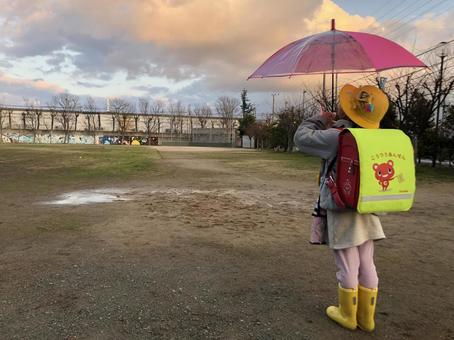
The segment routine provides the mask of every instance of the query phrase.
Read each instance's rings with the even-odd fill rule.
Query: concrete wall
[[[147,132],[146,121],[152,119],[154,124],[150,136],[155,137],[160,145],[212,145],[233,146],[238,145],[236,130],[238,119],[231,119],[229,128],[223,127],[227,121],[219,117],[209,117],[207,124],[208,128],[201,128],[199,120],[195,117],[183,116],[176,117],[171,115],[136,115],[132,114],[127,116],[127,129],[125,137],[141,140],[149,137]],[[26,110],[2,108],[0,112],[0,129],[2,141],[6,143],[65,143],[65,132],[60,121],[61,113],[54,113],[45,110],[39,111],[39,128],[37,122],[26,118]],[[118,121],[112,113],[104,112],[88,114],[89,113],[70,113],[71,117],[70,128],[68,135],[68,143],[78,144],[116,143],[120,135]],[[97,126],[93,130],[93,120]]]
[[[232,146],[232,136],[235,141],[234,146],[239,146],[239,138],[237,135],[233,136],[229,134],[227,129],[213,129],[212,133],[200,133],[195,128],[193,133],[175,134],[166,133],[158,134],[151,134],[158,145],[180,145],[221,146],[225,147]],[[3,143],[34,143],[61,144],[65,143],[65,133],[61,131],[38,131],[33,135],[33,131],[21,130],[3,130],[1,137]],[[121,138],[118,133],[105,133],[99,132],[95,135],[91,132],[73,132],[68,134],[68,144],[116,144],[120,143]],[[125,139],[130,141],[136,139],[144,142],[141,144],[147,144],[148,135],[141,133],[127,133]]]

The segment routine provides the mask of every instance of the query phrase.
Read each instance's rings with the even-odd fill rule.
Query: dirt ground
[[[317,194],[313,170],[281,168],[278,161],[247,159],[248,151],[158,147],[159,157],[154,167],[155,175],[143,179],[123,180],[109,183],[108,187],[127,190],[123,200],[106,203],[78,205],[40,204],[55,198],[58,193],[41,191],[29,196],[26,188],[18,187],[16,195],[1,198],[0,209],[0,339],[9,339],[361,339],[454,339],[454,182],[418,182],[417,198],[413,212],[383,216],[382,221],[387,239],[376,243],[376,261],[380,282],[376,321],[378,329],[372,334],[341,329],[324,315],[325,307],[338,301],[333,255],[327,247],[308,245],[311,206]],[[239,162],[236,157],[242,151],[246,157]],[[83,189],[97,189],[96,185],[83,185]],[[60,193],[71,191],[73,187],[61,188]]]

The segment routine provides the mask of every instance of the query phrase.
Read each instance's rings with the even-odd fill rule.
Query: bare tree
[[[411,75],[406,76],[408,77],[403,78],[403,81],[397,81],[394,85],[396,90],[396,94],[394,96],[390,96],[392,101],[395,105],[397,113],[398,123],[397,121],[399,127],[402,128],[405,122],[405,118],[408,116],[410,105],[411,100],[411,96],[414,92],[415,89],[411,81]]]
[[[88,96],[84,105],[85,116],[86,120],[85,121],[85,125],[86,129],[90,132],[93,138],[93,143],[96,143],[96,132],[100,130],[100,114],[99,114],[95,100],[90,96]]]
[[[177,101],[174,108],[176,116],[176,128],[179,134],[182,134],[183,132],[183,126],[185,113],[185,109],[181,101]]]
[[[170,135],[170,140],[174,139],[173,138],[173,133],[175,128],[176,122],[176,114],[174,113],[175,111],[175,103],[172,101],[170,101],[167,105],[167,110],[169,115]]]
[[[23,114],[23,115],[25,122],[25,127],[32,132],[33,136],[33,143],[36,143],[36,138],[37,132],[40,128],[40,124],[42,113],[40,109],[36,108],[33,100],[30,100],[26,98],[23,98],[24,102],[25,110]]]
[[[193,124],[194,114],[192,110],[191,105],[188,105],[187,108],[187,114],[189,121],[189,127],[190,139],[192,142],[193,138]]]
[[[125,136],[126,132],[131,129],[133,119],[131,113],[132,109],[132,105],[128,101],[121,98],[114,98],[110,100],[110,109],[113,114],[113,116],[118,124],[118,130],[121,136],[121,140],[123,143]]]
[[[156,110],[157,112],[156,114],[162,113],[163,108],[163,104],[161,101],[158,105],[155,101],[151,105],[149,100],[145,98],[139,98],[139,111],[142,116],[142,120],[146,128],[148,145],[152,145],[151,144],[152,133],[155,131],[159,121],[159,117],[151,110]]]
[[[50,116],[51,117],[50,124],[49,126],[47,122],[45,122],[46,128],[48,131],[49,129],[51,133],[51,137],[55,126],[55,124],[57,113],[56,108],[54,107],[50,104],[48,104]]]
[[[451,68],[446,68],[443,77],[441,71],[437,73],[435,67],[432,72],[425,72],[423,73],[415,72],[399,75],[388,82],[391,86],[388,86],[387,93],[390,99],[391,105],[397,113],[397,126],[411,136],[414,144],[416,154],[419,162],[423,156],[432,156],[432,165],[434,166],[439,155],[440,145],[440,132],[441,117],[437,117],[440,110],[443,106],[444,101],[454,88],[454,76]]]
[[[230,126],[234,116],[238,111],[240,102],[237,98],[222,96],[218,98],[218,99],[215,105],[216,110],[217,114],[221,117],[221,121],[224,128],[228,127]]]
[[[7,108],[6,113],[8,117],[8,128],[11,129],[12,129],[12,117],[13,111],[12,109],[8,109]]]
[[[296,131],[298,127],[303,120],[304,116],[302,109],[294,106],[287,106],[280,110],[279,115],[279,124],[286,133],[287,137],[286,149],[288,152],[292,152],[294,143],[293,142],[293,138]]]
[[[435,128],[435,142],[432,149],[432,167],[435,167],[437,159],[439,159],[440,145],[440,127],[442,119],[443,118],[438,115],[447,97],[452,91],[454,88],[454,76],[448,69],[444,77],[441,71],[436,75],[429,73],[428,77],[429,79],[423,82],[422,86],[426,91],[432,112],[434,116]]]
[[[77,131],[78,118],[80,114],[80,111],[75,111],[74,114],[74,131]]]
[[[22,129],[25,130],[27,129],[26,118],[26,113],[24,112],[23,111],[21,115],[22,117]]]
[[[59,122],[65,134],[64,143],[68,143],[69,141],[70,132],[76,127],[76,112],[80,112],[81,108],[79,102],[79,97],[68,93],[62,93],[57,95],[52,98],[51,108],[57,112],[55,118],[57,122]]]
[[[218,98],[216,105],[216,110],[219,116],[221,116],[221,120],[223,127],[228,129],[228,132],[230,136],[232,146],[234,146],[235,140],[235,132],[234,119],[233,121],[234,116],[238,111],[240,103],[240,100],[236,98],[224,96]]]
[[[212,116],[212,112],[210,107],[206,104],[202,105],[198,104],[194,106],[193,112],[194,114],[197,118],[199,122],[201,128],[206,128],[208,122],[208,118]]]
[[[4,124],[6,120],[6,116],[5,114],[6,112],[1,104],[0,105],[0,143],[3,143],[3,130]]]
[[[58,113],[56,107],[54,107],[52,103],[48,103],[47,105],[48,109],[48,112],[50,116],[50,121],[45,119],[43,122],[44,125],[46,130],[49,132],[49,142],[52,143],[53,141],[53,134],[56,120],[57,114]]]
[[[139,131],[139,127],[138,125],[140,116],[139,111],[140,113],[140,107],[138,112],[137,107],[137,106],[133,104],[131,104],[131,111],[133,112],[134,126],[134,131],[137,132]],[[140,104],[140,98],[139,100],[139,106]]]
[[[139,112],[144,115],[146,115],[150,113],[150,103],[148,99],[144,98],[139,98],[139,102],[138,104],[139,108]]]
[[[164,112],[165,105],[163,101],[161,100],[155,100],[151,103],[150,108],[150,110],[153,115],[155,116],[157,127],[157,133],[160,133],[161,131],[161,125],[160,114],[161,116]]]
[[[170,115],[169,119],[170,121],[170,125],[171,141],[173,138],[173,134],[174,132],[178,133],[179,131],[181,134],[184,111],[184,107],[181,102],[182,101],[171,101],[168,105],[168,110]]]

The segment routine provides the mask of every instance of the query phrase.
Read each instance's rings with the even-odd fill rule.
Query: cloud
[[[42,79],[22,79],[4,73],[0,73],[0,101],[4,104],[23,104],[23,98],[33,99],[37,99],[44,103],[48,101],[54,95],[65,91],[65,89],[58,85],[46,81]]]
[[[32,80],[16,78],[12,76],[5,74],[0,74],[0,83],[4,85],[16,87],[24,87],[56,93],[64,92],[64,89],[58,85],[46,82],[42,79],[34,79]]]
[[[167,87],[161,86],[155,86],[141,85],[139,86],[134,86],[133,89],[144,92],[149,95],[162,94],[166,94],[171,90]]]
[[[380,26],[377,20],[372,16],[363,17],[359,15],[352,15],[331,0],[323,0],[322,4],[317,9],[311,18],[304,19],[305,28],[306,34],[313,34],[329,30],[331,28],[330,23],[332,18],[335,18],[336,22],[336,29],[348,31],[368,31],[376,29]]]
[[[105,86],[103,85],[97,84],[89,82],[83,81],[77,81],[77,85],[82,86],[80,87],[91,88],[101,88]]]
[[[5,33],[14,45],[3,50],[11,56],[18,57],[48,55],[64,47],[81,53],[73,58],[75,65],[83,72],[113,72],[117,70],[125,70],[132,78],[144,73],[163,76],[177,80],[192,75],[199,75],[205,70],[197,69],[211,59],[216,59],[222,62],[252,65],[251,62],[259,62],[271,48],[275,48],[292,37],[296,38],[301,28],[302,13],[309,13],[317,7],[317,1],[303,2],[296,0],[283,0],[279,11],[275,11],[275,6],[256,0],[230,0],[208,1],[204,0],[182,1],[113,1],[101,0],[96,2],[84,0],[76,1],[41,1],[30,5],[24,1],[18,1],[11,4],[7,1],[0,2],[5,9],[3,13],[8,19],[4,25]]]
[[[21,60],[34,56],[43,56],[47,66],[43,71],[42,79],[46,79],[46,72],[67,75],[67,84],[60,84],[62,89],[69,84],[78,84],[81,93],[87,88],[96,92],[97,84],[112,81],[117,73],[126,74],[126,82],[131,90],[142,91],[152,96],[164,93],[177,99],[192,101],[209,101],[221,94],[238,95],[242,88],[247,87],[250,93],[257,92],[257,98],[268,97],[268,92],[301,91],[303,79],[244,80],[269,56],[282,46],[302,37],[330,29],[330,18],[336,18],[337,28],[343,30],[378,31],[384,27],[371,16],[352,15],[330,0],[281,0],[277,3],[273,1],[253,0],[92,0],[35,0],[0,0],[1,11],[0,16],[0,41],[12,42],[0,46],[0,52],[6,55],[8,60]],[[414,22],[419,32],[435,36],[451,27],[446,17],[437,25],[430,16]],[[167,88],[146,86],[147,77],[164,77]],[[11,70],[15,62],[7,62],[0,65],[4,70]]]
[[[401,32],[406,34],[405,38],[417,43],[418,45],[426,48],[434,45],[444,40],[448,40],[452,39],[452,19],[454,16],[454,10],[450,10],[440,15],[436,15],[432,13],[428,13],[419,19],[413,22],[413,27],[403,32]]]

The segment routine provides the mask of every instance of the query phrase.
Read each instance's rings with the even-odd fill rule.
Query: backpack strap
[[[331,193],[333,199],[337,206],[342,209],[346,208],[346,206],[339,194],[335,178],[334,177],[333,168],[336,163],[337,157],[337,155],[328,165],[327,171],[325,173],[325,182],[329,189]]]
[[[326,217],[326,210],[322,209],[320,206],[320,195],[319,195],[312,214],[313,217]]]
[[[331,172],[327,178],[326,178],[325,182],[329,189],[333,198],[333,199],[338,207],[342,209],[346,208],[345,204],[341,198],[339,194],[335,179],[334,178]]]

